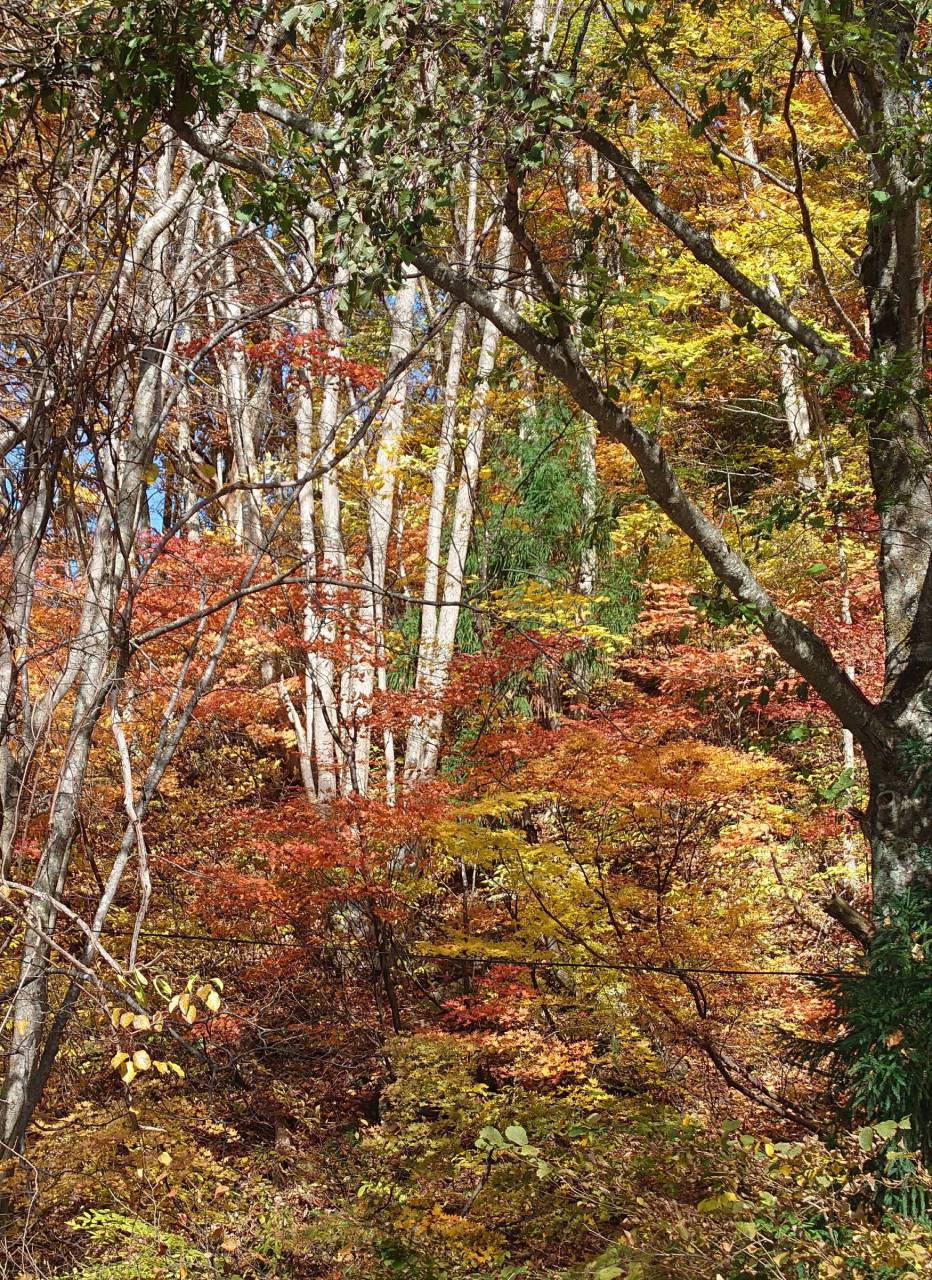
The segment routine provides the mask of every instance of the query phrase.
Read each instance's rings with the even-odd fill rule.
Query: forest
[[[932,1270],[932,2],[910,0],[7,0],[0,31],[0,1277],[43,1280],[922,1280]]]

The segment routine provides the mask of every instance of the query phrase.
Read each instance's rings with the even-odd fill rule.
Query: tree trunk
[[[0,1137],[9,1152],[22,1152],[26,1127],[38,1096],[34,1085],[48,1012],[48,982],[54,934],[65,889],[79,807],[93,739],[105,700],[126,656],[123,621],[118,608],[143,513],[147,471],[167,411],[166,385],[177,337],[178,296],[173,287],[172,248],[178,245],[178,232],[170,229],[190,200],[192,188],[185,175],[171,192],[174,149],[166,148],[158,162],[156,192],[161,208],[143,223],[129,260],[141,277],[128,314],[144,341],[133,370],[118,366],[113,375],[114,432],[94,454],[102,495],[96,516],[81,613],[75,636],[69,640],[63,673],[31,713],[21,731],[22,745],[31,749],[49,727],[68,690],[75,690],[67,743],[54,791],[42,853],[28,894],[17,984],[10,1013],[11,1028],[6,1073],[0,1093]],[[93,352],[92,340],[106,341],[109,333],[102,323],[88,336],[88,351]],[[118,297],[108,315],[111,323],[119,317]]]
[[[927,707],[916,707],[910,735],[903,738],[898,751],[868,758],[870,785],[865,827],[871,850],[874,919],[880,924],[895,910],[905,894],[932,895],[932,717]]]
[[[384,597],[388,552],[393,524],[397,470],[403,435],[407,392],[407,373],[403,372],[395,384],[384,414],[372,479],[375,489],[368,501],[368,533],[364,572],[363,595],[359,611],[362,653],[355,665],[353,676],[353,702],[350,721],[353,731],[352,749],[355,756],[354,789],[361,795],[368,794],[371,740],[371,705],[376,686],[385,686]],[[396,368],[410,356],[413,338],[414,302],[417,290],[417,274],[408,273],[396,294],[389,352],[389,367]]]
[[[467,435],[456,498],[452,528],[433,644],[423,649],[423,680],[419,661],[419,689],[431,703],[429,710],[414,717],[410,726],[406,765],[406,784],[432,777],[436,771],[443,717],[441,702],[448,681],[465,580],[465,568],[471,536],[488,411],[489,380],[493,371],[501,334],[493,321],[483,323],[475,387],[467,427]],[[495,255],[493,295],[504,302],[507,293],[507,275],[513,244],[511,232],[504,224],[500,229]]]

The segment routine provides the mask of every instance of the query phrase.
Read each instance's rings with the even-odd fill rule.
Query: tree
[[[864,153],[864,176],[872,191],[858,273],[868,331],[868,358],[857,361],[845,351],[846,333],[836,342],[796,313],[716,246],[713,238],[677,209],[684,201],[664,174],[665,195],[637,167],[611,129],[612,112],[599,113],[579,93],[573,120],[563,87],[573,84],[577,67],[571,61],[525,77],[515,56],[491,46],[475,61],[488,76],[488,98],[508,102],[517,139],[505,156],[512,183],[504,217],[531,264],[540,320],[511,308],[474,276],[444,260],[423,238],[412,240],[406,254],[426,276],[487,318],[563,386],[606,435],[624,444],[639,466],[650,496],[701,552],[718,578],[755,614],[777,652],[817,690],[863,749],[872,781],[866,828],[871,845],[875,917],[882,919],[904,893],[931,887],[927,851],[932,841],[932,811],[926,779],[932,731],[929,708],[932,611],[932,502],[927,481],[931,441],[926,411],[924,256],[920,227],[928,191],[924,146],[927,124],[923,92],[929,55],[919,6],[883,5],[859,12],[817,6],[792,17],[784,53],[790,65],[785,114],[789,120],[809,30],[832,104]],[[784,610],[759,584],[753,570],[679,481],[663,447],[597,371],[572,306],[570,291],[533,232],[521,201],[552,131],[595,152],[653,222],[789,338],[821,368],[851,383],[869,460],[880,533],[878,564],[886,641],[886,679],[882,700],[871,704],[813,629]],[[634,77],[639,66],[640,32],[638,20],[623,23],[627,46],[611,70]],[[791,131],[789,148],[801,218],[808,218],[798,140]],[[541,102],[542,122],[531,114],[536,94]],[[732,96],[753,98],[752,88]]]
[[[551,40],[547,59],[532,59],[524,18],[504,9],[491,26],[482,12],[431,9],[430,23],[394,8],[384,19],[393,30],[388,43],[355,11],[344,14],[357,31],[357,62],[345,74],[337,145],[346,197],[361,209],[376,253],[404,258],[455,300],[473,308],[558,382],[608,437],[622,443],[638,464],[649,495],[702,553],[717,578],[751,611],[781,657],[823,697],[863,750],[872,782],[866,827],[872,850],[874,913],[880,920],[902,894],[931,886],[925,851],[932,841],[932,818],[925,780],[929,745],[932,505],[926,480],[930,442],[926,411],[924,262],[921,220],[927,197],[927,38],[920,5],[883,4],[865,9],[815,5],[796,13],[785,7],[772,21],[780,52],[776,66],[758,76],[723,56],[716,76],[702,76],[698,107],[686,114],[693,134],[714,160],[740,163],[740,106],[767,111],[782,93],[785,133],[779,171],[744,158],[765,181],[792,195],[812,261],[811,320],[799,314],[682,210],[688,201],[661,163],[634,162],[618,132],[619,102],[655,71],[649,57],[689,11],[679,6],[606,13],[606,24],[569,19],[562,42]],[[656,228],[657,242],[684,250],[806,357],[807,369],[852,388],[852,429],[861,432],[870,463],[879,534],[878,566],[886,641],[886,681],[882,700],[871,703],[813,628],[781,607],[709,514],[681,483],[662,445],[594,360],[600,293],[595,283],[581,302],[563,254],[542,243],[529,205],[548,161],[563,166],[567,150],[592,152]],[[459,163],[470,143],[410,110],[413,82],[432,85],[435,122],[456,97],[456,120],[495,137],[495,163],[504,182],[503,225],[527,260],[526,303],[516,309],[474,273],[446,257],[435,181],[446,164]],[[857,273],[867,333],[867,356],[856,348],[860,327],[846,316],[820,257],[793,113],[805,74],[814,77],[835,111],[840,145],[853,135],[863,156],[862,179],[871,191]],[[324,159],[328,148],[320,119],[307,117],[297,94],[292,109],[259,102],[259,116],[288,126],[279,144],[292,151],[298,135]],[[276,172],[261,159],[212,146],[185,122],[180,133],[205,153],[276,183]],[[323,227],[332,217],[327,204],[290,180],[280,183]],[[372,143],[390,119],[397,143],[384,165]],[[583,69],[601,67],[601,99],[585,91]],[[580,238],[591,245],[599,238],[601,214],[592,214]],[[287,37],[297,38],[305,21],[299,8],[288,13]],[[400,193],[395,174],[407,175]]]
[[[761,791],[785,776],[743,753],[753,734],[730,707],[757,708],[755,750],[791,757],[795,740],[768,702],[817,694],[813,723],[834,714],[866,759],[876,929],[847,902],[827,906],[862,944],[877,930],[869,1005],[883,1005],[882,975],[925,960],[915,913],[927,913],[932,839],[932,539],[925,316],[929,37],[919,7],[624,6],[484,5],[472,0],[272,6],[165,2],[64,13],[49,54],[35,5],[19,5],[13,55],[0,55],[13,103],[0,119],[10,157],[1,171],[11,288],[3,393],[5,482],[0,748],[4,913],[12,985],[3,1141],[17,1155],[83,991],[121,995],[131,1009],[106,1020],[125,1085],[152,1056],[132,1038],[153,1031],[139,972],[151,902],[166,888],[165,918],[196,911],[208,943],[247,930],[281,951],[217,1034],[232,1046],[265,999],[284,1022],[302,1016],[298,987],[313,990],[314,1014],[335,1028],[331,985],[380,1047],[387,1030],[519,1022],[526,1046],[564,1035],[562,997],[605,1002],[605,1013],[581,1015],[588,1037],[647,1026],[663,1048],[701,1052],[748,1101],[799,1127],[817,1127],[813,1103],[774,1079],[767,1045],[730,1039],[753,1003],[745,953],[757,947],[766,966],[785,926],[822,937],[796,887],[835,875],[804,842],[811,830]],[[641,635],[611,635],[600,612],[619,572],[640,574]],[[883,611],[883,690],[852,648],[874,655],[873,586]],[[881,1040],[897,1060],[906,1036],[900,1003],[888,1009]],[[829,805],[858,786],[847,754],[842,779],[811,784]],[[866,1116],[897,1136],[899,1086]],[[186,848],[152,879],[151,834]],[[126,953],[107,946],[106,923],[128,924]],[[484,1123],[485,1173],[501,1148]]]

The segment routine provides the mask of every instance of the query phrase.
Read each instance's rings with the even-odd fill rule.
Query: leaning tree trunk
[[[7,1153],[20,1153],[36,1095],[34,1084],[49,1008],[48,993],[55,932],[68,877],[71,852],[94,734],[108,694],[118,679],[128,652],[118,607],[140,525],[148,470],[166,411],[166,384],[177,333],[177,306],[172,287],[172,252],[177,234],[176,222],[193,194],[188,170],[171,191],[173,148],[166,148],[159,162],[156,193],[161,205],[143,224],[127,259],[134,273],[131,283],[143,277],[126,309],[143,341],[138,357],[127,358],[135,367],[114,369],[112,399],[116,429],[93,450],[101,490],[87,570],[84,596],[76,632],[67,644],[67,658],[58,680],[32,709],[31,724],[38,737],[48,729],[67,692],[74,692],[63,759],[56,779],[42,851],[32,882],[26,890],[25,921],[16,986],[12,1001],[6,1071],[0,1092],[0,1144]],[[105,317],[111,327],[119,319],[123,299],[118,289]],[[86,338],[89,353],[110,333],[102,324]]]

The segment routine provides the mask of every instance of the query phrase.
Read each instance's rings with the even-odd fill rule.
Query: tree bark
[[[465,580],[465,569],[472,530],[481,461],[488,415],[489,380],[494,368],[501,331],[488,315],[482,331],[476,377],[456,498],[441,597],[438,603],[436,630],[430,647],[424,646],[419,663],[419,690],[428,702],[428,709],[414,717],[410,726],[406,762],[406,784],[432,777],[436,770],[443,719],[442,700],[448,682]],[[504,304],[507,293],[507,273],[511,258],[513,237],[505,224],[500,227],[496,249],[491,297]]]

